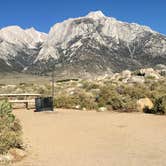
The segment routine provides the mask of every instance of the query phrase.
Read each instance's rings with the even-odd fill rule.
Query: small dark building
[[[35,112],[48,111],[53,111],[54,109],[53,101],[53,97],[38,97],[40,98],[36,98],[35,101],[35,106],[36,108]]]

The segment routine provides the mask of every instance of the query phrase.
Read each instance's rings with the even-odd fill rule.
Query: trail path
[[[105,112],[101,113],[93,111],[94,112],[89,112],[60,110],[54,113],[34,113],[33,111],[17,110],[15,113],[22,123],[24,131],[24,139],[27,144],[30,145],[29,150],[29,155],[21,162],[14,164],[16,166],[141,166],[166,166],[166,116],[159,116],[136,113],[117,113]]]

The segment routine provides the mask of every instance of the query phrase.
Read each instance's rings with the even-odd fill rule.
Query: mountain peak
[[[8,26],[1,29],[1,31],[22,31],[24,30],[20,27],[16,25],[11,25],[13,26]]]
[[[29,31],[35,31],[37,30],[33,27],[31,27],[25,30]]]
[[[105,16],[102,11],[93,11],[95,12],[90,12],[87,16],[87,17],[95,19],[99,19],[105,17]]]

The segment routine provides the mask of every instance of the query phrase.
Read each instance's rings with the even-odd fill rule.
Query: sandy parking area
[[[32,146],[29,147],[30,153],[23,161],[14,165],[19,166],[141,166],[166,166],[166,116],[159,116],[136,113],[91,112],[74,111],[60,110],[56,113],[35,113],[29,110],[18,110],[14,112],[21,121],[23,125],[25,142]]]

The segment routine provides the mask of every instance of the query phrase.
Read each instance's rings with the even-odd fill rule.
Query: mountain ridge
[[[135,23],[128,23],[120,21],[114,18],[105,16],[101,11],[91,12],[87,16],[76,18],[71,18],[60,23],[56,23],[50,30],[49,35],[38,32],[34,29],[24,30],[23,31],[33,38],[33,41],[23,35],[23,43],[16,43],[12,48],[11,43],[6,46],[6,50],[15,50],[10,53],[12,58],[13,52],[16,52],[12,64],[9,60],[10,68],[20,66],[18,62],[22,64],[22,67],[19,67],[18,71],[22,71],[30,73],[50,73],[54,68],[56,74],[69,75],[76,75],[99,74],[121,71],[127,69],[133,70],[146,67],[152,67],[158,64],[162,64],[166,65],[166,36],[159,33],[146,26],[142,26]],[[0,29],[0,52],[4,46],[2,41],[3,36]],[[45,35],[41,40],[36,40],[40,35]],[[0,59],[6,55],[0,53]],[[17,38],[19,39],[21,35]]]

